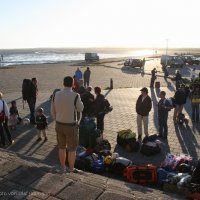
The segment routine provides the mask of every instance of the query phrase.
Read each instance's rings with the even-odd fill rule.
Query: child
[[[43,108],[39,108],[37,112],[36,121],[36,125],[38,132],[38,138],[37,140],[38,142],[42,140],[41,135],[42,132],[44,137],[44,141],[46,141],[48,140],[47,137],[46,131],[47,127],[47,118],[44,114],[44,112]]]
[[[11,125],[9,125],[12,130],[15,130],[16,129],[16,125],[21,121],[21,117],[20,119],[18,111],[16,104],[16,101],[12,101],[11,104],[10,111],[10,115],[9,124]]]

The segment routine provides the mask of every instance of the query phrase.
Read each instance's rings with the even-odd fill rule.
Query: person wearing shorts
[[[55,127],[57,135],[57,139],[59,150],[59,158],[61,167],[61,171],[64,172],[68,171],[65,162],[66,164],[66,147],[68,150],[68,155],[69,171],[71,172],[75,172],[77,171],[74,167],[76,156],[76,150],[78,143],[78,126],[79,122],[77,120],[75,112],[82,112],[84,107],[79,94],[78,94],[72,90],[73,82],[73,78],[69,76],[68,76],[64,78],[64,89],[55,93],[55,95],[52,99],[51,108],[51,112],[53,117],[56,121],[56,125]]]

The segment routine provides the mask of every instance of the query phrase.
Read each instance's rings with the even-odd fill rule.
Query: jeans
[[[99,114],[97,117],[97,130],[98,128],[101,132],[102,134],[104,130],[104,118],[105,114],[103,113],[104,114]]]
[[[167,138],[168,132],[168,128],[167,124],[168,116],[160,116],[158,117],[159,127],[159,135],[162,137]]]
[[[89,82],[91,81],[84,79],[84,85],[86,89],[89,85]]]
[[[144,129],[144,133],[147,137],[148,135],[148,116],[142,116],[138,114],[137,117],[137,121],[138,135],[142,136],[142,121],[143,123]]]
[[[29,106],[30,112],[30,121],[31,123],[35,123],[35,109],[36,99],[28,99],[27,102]]]
[[[192,104],[192,120],[196,122],[199,122],[199,104]]]

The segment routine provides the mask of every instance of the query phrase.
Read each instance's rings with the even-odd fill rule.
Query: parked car
[[[161,56],[161,60],[160,62],[163,68],[163,69],[167,67],[167,66],[174,67],[183,67],[185,63],[184,62],[179,56],[175,55],[163,55]]]
[[[99,55],[98,57],[97,53],[85,53],[85,60],[86,62],[95,61],[99,61]]]
[[[136,67],[140,67],[140,68],[144,66],[145,64],[145,60],[137,59],[127,59],[126,61],[125,59],[124,66],[134,67],[132,68]]]
[[[185,64],[194,65],[199,65],[200,63],[200,58],[196,57],[192,55],[185,55],[181,56],[181,57],[185,63]]]

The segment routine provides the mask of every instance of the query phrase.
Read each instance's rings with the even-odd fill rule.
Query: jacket
[[[42,130],[46,129],[47,127],[47,119],[45,115],[43,113],[41,116],[37,115],[36,118],[36,123],[37,129]]]
[[[177,105],[181,105],[185,104],[187,99],[187,95],[184,89],[179,89],[181,90],[177,90],[175,93],[175,97],[174,95],[175,100],[175,104]]]
[[[137,100],[136,105],[136,110],[137,114],[141,115],[142,116],[148,116],[150,111],[152,107],[152,101],[150,97],[148,95],[142,102],[142,97],[144,96],[140,95]]]

